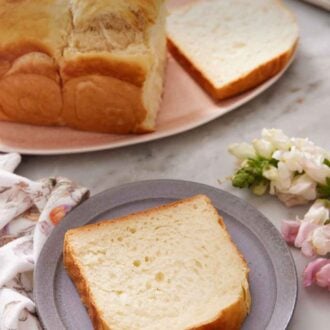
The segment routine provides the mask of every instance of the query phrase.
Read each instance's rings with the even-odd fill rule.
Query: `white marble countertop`
[[[162,140],[116,150],[77,155],[43,157],[25,156],[19,168],[18,173],[34,179],[46,176],[60,175],[69,177],[90,188],[93,194],[117,185],[140,180],[165,178],[191,180],[219,187],[218,180],[231,174],[234,169],[234,160],[227,154],[227,147],[230,143],[251,139],[258,136],[263,127],[272,127],[281,128],[289,135],[309,138],[316,143],[330,150],[330,13],[299,1],[286,1],[297,15],[301,31],[300,45],[296,60],[282,79],[266,92],[248,104],[225,116],[192,131]],[[315,287],[307,290],[303,288],[299,278],[299,297],[294,315],[289,330],[323,330],[330,329],[330,293]],[[303,214],[307,207],[287,209],[275,199],[270,197],[255,197],[247,192],[234,189],[227,183],[221,187],[243,198],[256,207],[270,219],[277,228],[280,224],[281,219],[298,214]],[[299,275],[308,261],[297,250],[292,250]]]

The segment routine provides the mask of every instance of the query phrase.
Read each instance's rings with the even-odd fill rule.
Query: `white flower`
[[[318,255],[325,255],[330,252],[330,225],[325,225],[317,228],[313,231],[311,240],[312,244]]]
[[[291,150],[286,152],[282,152],[282,153],[277,155],[278,159],[279,160],[286,164],[286,165],[291,171],[301,173],[303,172],[303,160],[304,156],[302,152],[298,150],[294,147],[293,146]]]
[[[304,221],[302,221],[297,235],[294,243],[296,247],[301,248],[308,243],[310,243],[312,235],[312,234],[317,227],[318,229],[318,225]]]
[[[284,152],[285,151],[277,150],[273,153],[272,158],[273,158],[277,160],[280,160],[281,159]]]
[[[245,143],[236,143],[229,146],[228,150],[231,154],[239,159],[243,160],[249,158],[256,158],[257,155],[255,150],[253,146],[251,144]]]
[[[314,156],[318,156],[318,157],[322,158],[322,163],[325,157],[326,159],[328,155],[328,152],[324,149],[315,145],[315,144],[306,138],[305,139],[299,138],[291,138],[291,142],[293,146],[294,146],[298,149],[306,153],[311,154]]]
[[[270,180],[270,194],[274,195],[276,194],[280,200],[286,204],[290,207],[292,200],[293,202],[292,206],[296,204],[295,200],[295,196],[289,195],[288,191],[291,186],[293,177],[294,177],[293,172],[291,172],[285,164],[279,161],[277,169],[272,167],[264,171],[263,175]]]
[[[310,151],[315,149],[315,146],[313,142],[312,142],[307,138],[298,138],[292,137],[291,140],[292,145],[296,147],[301,150]]]
[[[304,162],[304,170],[312,179],[321,184],[325,184],[327,178],[330,178],[330,167],[327,167],[329,166],[323,164],[323,161],[321,164],[314,160],[309,159],[308,161],[307,158]]]
[[[308,203],[308,202],[317,198],[317,186],[316,182],[304,174],[294,176],[294,172],[290,170],[286,164],[282,162],[278,162],[278,168],[271,168],[268,170],[264,171],[263,175],[271,181],[270,186],[270,194],[276,194],[283,203],[289,207]]]
[[[317,197],[317,189],[316,191],[317,186],[315,181],[314,181],[305,174],[301,175],[295,176],[290,187],[288,190],[288,193],[294,195],[300,196],[307,200],[312,201],[316,199]]]
[[[263,176],[267,179],[271,181],[275,181],[278,180],[278,169],[274,166],[270,166],[263,171]]]
[[[282,130],[276,129],[263,129],[262,132],[262,138],[272,143],[272,144],[276,149],[283,150],[289,150],[291,146],[290,139],[284,134]]]
[[[330,160],[330,154],[324,149],[317,146],[306,138],[290,138],[278,129],[263,129],[261,138],[253,140],[252,145],[245,143],[232,145],[229,150],[234,155],[241,160],[241,167],[248,165],[247,159],[259,156],[268,160],[278,160],[277,166],[266,162],[262,163],[256,163],[256,166],[263,166],[263,177],[269,181],[269,193],[275,195],[287,205],[295,205],[305,203],[314,200],[318,197],[318,188],[322,185],[327,185],[327,179],[330,178],[330,166],[325,160]],[[323,189],[325,195],[327,189]]]
[[[311,207],[307,213],[305,215],[303,220],[306,221],[317,224],[323,224],[330,218],[329,209],[330,208],[326,207],[325,202],[322,200],[317,200]]]
[[[279,162],[278,165],[277,170],[278,168],[278,176],[276,180],[274,180],[274,185],[277,191],[282,192],[287,192],[290,187],[292,183],[293,175],[294,173],[291,171],[289,169],[284,162]]]
[[[258,155],[267,159],[269,159],[271,158],[273,153],[275,150],[275,149],[271,142],[268,141],[264,139],[255,139],[253,142],[254,149],[255,149]]]

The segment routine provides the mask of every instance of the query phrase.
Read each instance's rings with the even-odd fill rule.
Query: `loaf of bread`
[[[206,196],[200,195],[188,199],[123,217],[70,230],[66,233],[64,243],[64,265],[75,285],[83,302],[87,308],[95,329],[127,330],[155,330],[214,329],[235,330],[240,328],[250,308],[251,301],[248,280],[248,267],[231,239],[221,218]]]
[[[22,0],[18,1],[0,0],[0,120],[40,125],[57,125],[68,126],[83,130],[118,133],[147,132],[155,130],[155,121],[163,90],[163,77],[166,54],[165,20],[166,12],[162,0],[38,0],[34,1]]]
[[[169,15],[167,25],[167,31],[169,42],[169,47],[172,53],[183,66],[215,100],[221,100],[237,95],[258,85],[280,72],[286,65],[292,57],[298,41],[298,29],[296,21],[291,13],[280,0],[232,0],[228,1],[210,0],[199,0],[195,1],[185,1],[186,4],[175,9]]]

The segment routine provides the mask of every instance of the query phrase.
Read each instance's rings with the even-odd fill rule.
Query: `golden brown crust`
[[[206,195],[201,194],[190,197],[170,203],[145,210],[134,212],[126,216],[110,219],[112,220],[105,220],[92,224],[85,225],[81,227],[71,229],[66,233],[72,233],[76,231],[88,231],[92,230],[96,227],[102,226],[104,224],[113,224],[117,222],[124,222],[131,219],[131,218],[139,215],[144,216],[151,216],[159,211],[174,207],[179,206],[184,203],[188,202],[193,201],[201,197],[206,199],[208,203],[212,205],[210,199]],[[222,226],[224,226],[223,220],[220,216],[219,219],[220,219],[219,224]],[[222,225],[221,223],[222,220]]]
[[[109,76],[135,85],[138,87],[142,87],[147,75],[147,68],[133,59],[125,61],[123,59],[107,56],[84,54],[75,56],[71,60],[70,58],[62,60],[61,65],[61,76],[64,82],[65,82],[71,79],[87,75],[96,75]],[[145,60],[146,63],[147,58]]]
[[[38,52],[43,53],[50,56],[52,55],[52,50],[43,43],[41,41],[31,40],[25,40],[23,39],[9,44],[3,45],[0,46],[0,61],[7,61],[11,63],[13,61],[23,55],[30,53]]]
[[[272,59],[258,67],[244,76],[229,84],[220,88],[216,88],[203,74],[200,70],[194,66],[192,62],[187,59],[187,58],[180,49],[172,40],[168,39],[168,47],[171,53],[177,60],[191,75],[201,86],[204,90],[216,100],[223,100],[238,95],[251,89],[259,85],[277,74],[285,67],[292,57],[295,51],[298,41],[287,51],[273,59]]]
[[[44,53],[36,52],[31,52],[20,57],[7,66],[2,66],[2,71],[0,68],[0,120],[15,121],[38,125],[52,125],[57,124],[62,110],[62,99],[60,81],[57,64],[53,59]]]
[[[106,323],[102,318],[100,314],[98,316],[97,308],[79,265],[75,258],[69,243],[69,237],[77,232],[91,231],[96,227],[102,226],[104,223],[111,224],[126,221],[137,215],[150,216],[162,210],[178,206],[184,203],[198,199],[202,197],[214,210],[217,213],[216,209],[214,208],[210,199],[204,195],[197,195],[192,197],[150,209],[138,212],[122,217],[87,225],[82,227],[69,230],[65,235],[64,244],[64,264],[67,271],[76,286],[82,301],[86,307],[96,330],[110,330]],[[220,312],[214,319],[210,320],[205,323],[186,330],[239,330],[249,312],[251,304],[251,300],[248,281],[248,274],[249,270],[245,260],[236,246],[233,242],[230,235],[227,230],[222,218],[219,216],[218,224],[224,228],[229,239],[239,255],[246,270],[246,282],[242,284],[242,290],[241,295],[237,301]]]
[[[16,74],[5,77],[0,80],[0,120],[33,124],[34,125],[57,125],[62,109],[62,101],[61,90],[59,84],[52,80],[44,76],[36,74]]]
[[[235,249],[241,260],[245,268],[246,272],[246,283],[242,283],[242,290],[241,294],[240,299],[220,312],[218,316],[213,319],[215,320],[210,320],[208,324],[204,324],[193,328],[188,330],[239,330],[243,323],[250,310],[251,306],[251,298],[249,289],[248,278],[249,269],[246,261],[244,257],[241,253],[236,245],[233,241],[221,216],[219,216],[218,221],[219,225],[225,230],[227,237],[230,241]],[[206,196],[208,204],[214,208],[210,199]]]
[[[14,61],[12,63],[10,67],[4,74],[6,76],[17,74],[34,74],[44,76],[58,83],[60,82],[60,78],[57,64],[53,58],[41,52],[31,52],[23,55],[19,57]]]
[[[143,103],[143,88],[138,80],[138,74],[142,80],[142,71],[132,64],[127,66],[122,63],[126,76],[124,80],[108,75],[91,74],[87,75],[88,70],[101,70],[101,66],[97,69],[92,61],[86,66],[77,64],[83,71],[75,71],[70,79],[65,82],[61,79],[58,67],[54,59],[41,52],[33,52],[22,55],[11,62],[4,61],[0,62],[0,120],[26,123],[34,125],[65,125],[82,130],[110,133],[143,133],[150,132],[150,128],[144,127],[143,123],[148,112]],[[130,72],[133,83],[127,81]],[[73,71],[75,66],[68,65]],[[105,59],[102,63],[106,63]]]
[[[210,320],[209,323],[202,325],[189,329],[190,330],[239,330],[241,327],[249,311],[249,306],[247,306],[243,293],[239,300],[222,311],[214,320]]]
[[[74,283],[78,291],[83,304],[87,307],[88,313],[90,317],[95,329],[100,330],[110,330],[110,329],[102,318],[100,313],[97,310],[97,308],[89,289],[88,285],[86,281],[82,270],[75,258],[72,250],[67,242],[67,237],[69,236],[68,232],[65,236],[64,245],[63,256],[63,260],[64,266],[70,277]]]
[[[63,116],[65,123],[72,127],[83,130],[103,132],[126,133],[135,132],[146,117],[147,112],[142,103],[142,89],[124,81],[108,76],[89,75],[69,80],[63,87],[63,99],[64,103],[63,112]]]

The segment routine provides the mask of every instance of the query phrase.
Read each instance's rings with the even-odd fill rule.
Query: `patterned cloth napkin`
[[[0,155],[0,330],[28,330],[41,329],[36,313],[32,292],[32,283],[33,271],[38,257],[43,245],[53,229],[71,209],[87,198],[89,194],[88,190],[63,177],[49,178],[33,181],[13,173],[21,160],[20,154],[11,154]]]

